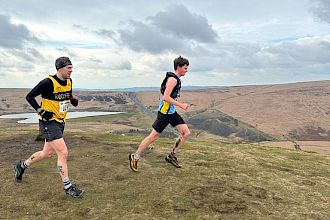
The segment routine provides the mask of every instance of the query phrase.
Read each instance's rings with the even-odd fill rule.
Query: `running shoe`
[[[69,195],[75,198],[79,198],[82,197],[82,196],[84,192],[78,188],[74,185],[72,185],[67,189],[65,189],[66,196],[67,195]]]
[[[129,157],[130,167],[133,171],[137,172],[138,170],[137,171],[137,166],[138,160],[135,159],[134,154],[129,154]]]
[[[15,175],[16,182],[20,182],[22,181],[22,177],[24,173],[25,169],[21,167],[21,161],[18,162],[17,161],[14,165]]]
[[[168,155],[165,159],[168,163],[170,163],[176,167],[179,168],[183,167],[179,164],[179,162],[176,157],[174,153],[173,155],[172,153]]]

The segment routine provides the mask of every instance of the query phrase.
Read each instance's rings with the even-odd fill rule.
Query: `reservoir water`
[[[21,119],[16,122],[20,123],[38,123],[38,117],[37,113],[22,113],[18,114],[14,114],[2,115],[1,114],[0,119]],[[88,117],[95,116],[108,115],[124,113],[125,112],[68,112],[67,117],[67,119],[73,118]]]

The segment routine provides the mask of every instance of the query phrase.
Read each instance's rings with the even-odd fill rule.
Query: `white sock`
[[[140,155],[137,153],[135,153],[134,156],[135,159],[138,160],[140,159]]]
[[[26,161],[22,162],[21,165],[22,168],[25,169],[30,165],[27,159]]]
[[[63,181],[64,187],[64,189],[67,189],[71,187],[72,185],[68,177],[65,177]]]

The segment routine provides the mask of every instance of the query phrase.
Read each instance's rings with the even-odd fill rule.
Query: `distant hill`
[[[270,85],[257,85],[226,87],[183,87],[179,101],[193,104],[187,111],[177,110],[197,133],[201,131],[233,140],[256,141],[273,139],[278,140],[315,140],[330,141],[330,80],[325,81],[305,82]],[[130,88],[114,90],[74,90],[74,95],[78,97],[80,103],[76,111],[119,111],[132,112],[141,109],[153,120],[156,114],[160,96],[158,87],[143,87],[141,88]],[[24,98],[30,89],[0,89],[0,115],[12,113],[30,112],[34,111]]]
[[[155,92],[156,91],[158,92],[160,88],[158,87],[133,87],[129,88],[125,88],[111,89],[111,91],[126,92],[147,92],[151,91]],[[222,87],[214,86],[186,86],[185,85],[184,90],[205,90],[217,88],[221,88]]]
[[[194,104],[187,112],[182,111],[178,109],[186,119],[194,118],[195,120],[199,117],[207,120],[206,115],[212,110],[221,112],[249,125],[259,131],[281,140],[330,140],[330,80],[325,81],[303,82],[286,84],[266,85],[257,85],[217,88],[191,91],[183,90],[179,101]],[[137,94],[141,101],[155,110],[159,102],[157,93],[147,92],[141,92]],[[211,114],[208,119],[213,119],[215,115]]]
[[[221,112],[213,110],[209,110],[199,114],[193,115],[195,116],[189,117],[186,121],[187,123],[192,125],[196,128],[200,130],[209,132],[209,133],[230,139],[233,141],[237,141],[241,140],[253,142],[258,142],[262,141],[273,140],[274,138],[269,135],[265,134],[257,129],[234,118]]]

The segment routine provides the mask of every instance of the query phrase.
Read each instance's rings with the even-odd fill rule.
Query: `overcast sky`
[[[92,88],[107,89],[149,86],[159,86],[166,72],[173,71],[173,60],[180,55],[190,59],[189,73],[182,80],[183,86],[229,86],[255,84],[267,84],[330,79],[330,0],[198,0],[173,0],[161,1],[139,0],[123,0],[119,1],[107,0],[82,1],[66,0],[48,1],[40,0],[0,0],[0,88],[17,87],[31,88],[48,75],[56,73],[54,62],[58,56],[70,56],[74,66],[72,77],[74,88]]]

